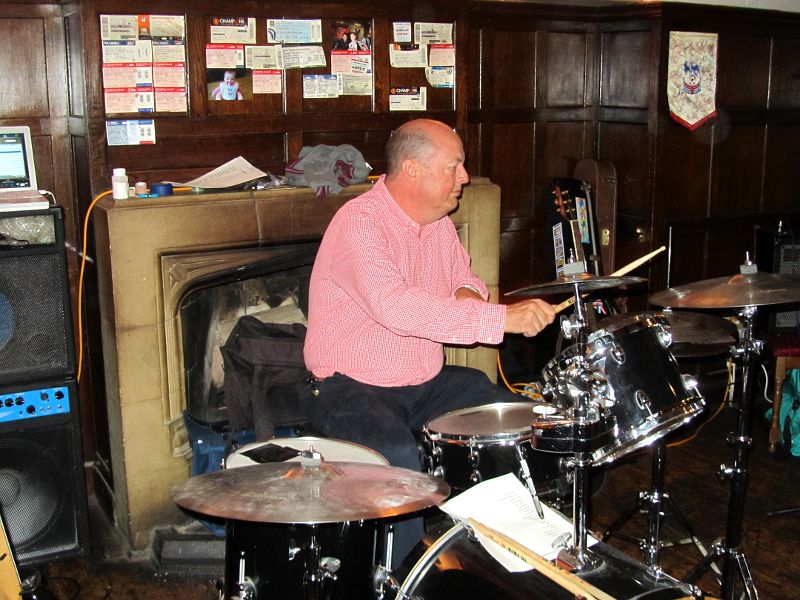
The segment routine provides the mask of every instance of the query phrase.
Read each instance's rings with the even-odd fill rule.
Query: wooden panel
[[[590,124],[582,122],[570,122],[552,121],[545,124],[544,147],[537,150],[537,182],[545,187],[549,186],[554,178],[571,177],[575,166],[579,160],[590,154],[591,148],[588,142]]]
[[[615,166],[617,174],[617,212],[649,219],[651,212],[651,203],[647,196],[649,188],[649,172],[650,164],[649,135],[646,125],[638,124],[601,122],[598,126],[599,130],[598,139],[598,152],[601,159],[610,161]]]
[[[729,111],[735,109],[766,109],[769,81],[770,42],[769,38],[739,35],[723,35],[719,40],[717,87],[717,106]],[[747,85],[742,84],[746,81]]]
[[[800,206],[798,199],[800,192],[800,124],[779,124],[768,128],[765,168],[764,195],[763,208],[767,211],[778,211],[797,210]]]
[[[67,59],[69,63],[67,73],[67,83],[69,102],[69,114],[73,116],[84,116],[85,92],[84,83],[85,79],[84,64],[82,58],[82,47],[80,15],[75,11],[64,16],[65,40],[68,48]]]
[[[493,132],[491,154],[491,170],[490,179],[501,187],[502,195],[501,214],[503,218],[518,216],[527,216],[531,214],[533,204],[535,141],[535,126],[531,124],[519,124],[517,125],[494,125]]]
[[[0,89],[0,109],[2,118],[45,117],[49,115],[45,25],[41,18],[0,18],[0,62],[3,66],[3,80]]]
[[[773,61],[773,70],[771,84],[771,93],[770,106],[777,109],[788,108],[797,109],[800,105],[800,63],[798,59],[800,55],[800,39],[794,37],[790,38],[774,38]]]
[[[546,36],[546,68],[540,76],[545,78],[544,86],[544,105],[550,107],[577,106],[584,106],[586,102],[587,62],[587,37],[585,33],[571,33],[549,32]]]
[[[498,108],[531,107],[535,105],[536,47],[536,31],[485,31],[484,36],[490,39],[491,54],[485,57],[487,61],[482,73],[490,80],[489,87],[492,93],[491,106]]]
[[[601,36],[601,63],[600,102],[603,106],[626,107],[647,107],[649,102],[651,79],[656,75],[652,60],[652,33],[648,31],[620,31],[616,32],[604,32]]]
[[[712,178],[711,215],[734,214],[746,212],[759,212],[761,208],[761,179],[765,128],[760,126],[735,126],[730,128],[727,138],[716,144]]]
[[[531,242],[531,233],[528,229],[524,231],[505,231],[501,233],[500,244],[500,295],[501,302],[509,302],[501,296],[506,292],[523,287],[532,283],[531,265],[532,261]]]
[[[705,125],[695,132],[690,131],[665,116],[658,124],[663,132],[659,140],[655,188],[656,203],[654,209],[655,218],[674,218],[704,216],[708,211],[710,176],[711,146],[700,138],[701,130],[709,129],[711,125]]]

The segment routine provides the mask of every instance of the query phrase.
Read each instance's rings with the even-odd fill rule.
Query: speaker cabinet
[[[756,261],[760,271],[796,276],[800,275],[800,241],[793,235],[781,230],[775,231],[761,229],[756,231]],[[782,306],[769,311],[769,333],[800,333],[800,312],[797,308],[798,303],[785,306],[790,310],[781,310]]]
[[[74,374],[75,364],[64,240],[63,214],[60,208],[54,207],[45,211],[0,213],[0,379],[3,383],[44,381],[51,379],[65,379]]]
[[[0,508],[14,554],[19,566],[34,565],[86,554],[88,550],[88,516],[76,388],[72,381],[56,381],[43,384],[0,388]]]

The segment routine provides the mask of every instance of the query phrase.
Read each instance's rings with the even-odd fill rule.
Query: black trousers
[[[491,382],[483,372],[470,368],[446,365],[439,374],[431,380],[419,385],[388,388],[364,384],[338,373],[316,383],[318,395],[311,399],[309,409],[311,425],[325,436],[353,442],[372,448],[383,455],[391,465],[419,471],[422,466],[420,450],[413,432],[420,430],[435,417],[452,410],[492,403],[519,401],[520,397]],[[424,525],[421,516],[414,515],[395,523],[392,568],[396,568],[424,535]]]

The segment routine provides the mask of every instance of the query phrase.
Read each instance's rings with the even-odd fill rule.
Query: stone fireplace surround
[[[187,440],[181,417],[186,404],[182,371],[181,334],[177,306],[196,280],[219,267],[215,252],[318,240],[336,210],[347,200],[367,190],[370,184],[359,184],[327,199],[318,199],[310,189],[283,189],[254,192],[183,194],[153,199],[101,200],[95,209],[94,221],[113,484],[114,522],[135,550],[147,548],[154,529],[184,519],[169,495],[170,489],[188,479],[190,467],[186,454]],[[486,178],[474,178],[463,194],[459,209],[452,215],[462,240],[473,259],[473,269],[487,284],[495,302],[498,296],[500,189]],[[489,348],[447,348],[447,362],[477,367],[496,377],[496,350]]]

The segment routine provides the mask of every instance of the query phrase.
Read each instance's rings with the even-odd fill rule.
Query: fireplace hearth
[[[291,276],[292,283],[278,281],[283,276],[257,272],[273,258],[308,251],[321,237],[333,214],[345,201],[369,188],[361,183],[323,200],[316,197],[310,189],[287,189],[219,194],[178,194],[171,197],[117,201],[106,197],[97,204],[94,216],[112,479],[113,521],[135,550],[150,546],[154,530],[186,519],[168,495],[171,488],[184,482],[189,475],[190,448],[181,416],[198,393],[201,401],[211,400],[220,383],[212,371],[198,380],[184,368],[187,351],[192,361],[208,362],[213,368],[216,340],[207,333],[212,326],[220,335],[239,311],[278,310],[274,318],[298,319],[303,316],[302,294],[295,289],[311,262],[307,255]],[[500,191],[495,184],[478,177],[465,189],[461,204],[453,217],[465,246],[473,258],[473,269],[483,278],[497,301]],[[448,348],[448,363],[475,366],[496,377],[496,352],[489,348]],[[243,304],[199,327],[204,332],[198,338],[186,323],[192,311],[212,313],[224,306],[235,305],[244,298]],[[195,304],[212,303],[199,310]],[[223,298],[202,298],[221,294]]]

